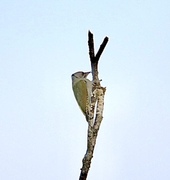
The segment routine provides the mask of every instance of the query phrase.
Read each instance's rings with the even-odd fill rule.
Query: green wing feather
[[[88,95],[86,81],[82,80],[78,81],[73,87],[73,91],[78,104],[84,115],[86,114],[86,107]]]

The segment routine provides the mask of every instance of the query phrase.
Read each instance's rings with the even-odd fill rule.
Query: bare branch
[[[89,50],[89,54],[91,62],[93,62],[95,55],[94,48],[93,35],[89,30],[88,35],[88,40]]]
[[[102,44],[101,44],[99,49],[96,55],[95,60],[98,61],[107,43],[109,39],[107,38],[109,37],[105,37]]]
[[[93,84],[91,100],[91,104],[89,108],[88,113],[89,114],[87,117],[88,127],[87,146],[87,150],[85,155],[82,161],[83,165],[82,166],[80,175],[79,180],[86,180],[90,168],[92,157],[93,159],[93,154],[96,143],[96,141],[101,122],[102,122],[103,117],[104,99],[106,88],[101,87],[100,82],[98,76],[98,62],[101,55],[108,41],[108,37],[105,37],[105,38],[98,51],[97,55],[95,57],[94,48],[93,35],[89,30],[88,36],[89,40],[88,41],[89,49],[89,53],[91,64],[93,80]],[[96,113],[95,110],[95,105],[96,107]]]

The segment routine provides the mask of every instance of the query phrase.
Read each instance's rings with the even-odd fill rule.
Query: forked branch
[[[94,46],[93,35],[89,30],[88,37],[89,53],[91,64],[92,73],[93,79],[93,85],[92,90],[91,103],[89,111],[89,116],[87,120],[88,124],[88,129],[87,144],[87,148],[86,153],[82,161],[83,165],[82,166],[80,175],[79,180],[86,180],[90,167],[92,159],[98,133],[103,117],[104,101],[104,97],[106,89],[100,85],[100,82],[98,76],[98,62],[101,55],[108,41],[108,37],[105,37],[95,57]],[[96,112],[95,110],[96,108]]]

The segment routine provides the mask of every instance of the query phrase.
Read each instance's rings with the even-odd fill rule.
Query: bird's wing
[[[86,81],[82,80],[81,80],[77,82],[73,87],[74,94],[78,104],[79,104],[79,106],[85,116],[86,112],[86,105],[88,96],[87,87]]]

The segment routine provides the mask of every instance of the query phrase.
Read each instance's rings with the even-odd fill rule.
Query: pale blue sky
[[[93,160],[88,178],[90,180],[102,180],[106,179],[121,180],[170,180],[169,170],[170,164],[170,41],[170,0],[161,1],[155,0],[104,1],[55,1],[25,0],[11,1],[0,0],[0,113],[0,180],[57,180],[78,179],[83,157],[86,150],[86,138],[87,124],[75,101],[71,87],[71,74],[79,70],[90,71],[87,41],[88,29],[94,33],[96,52],[105,35],[109,37],[109,42],[101,57],[99,64],[99,78],[103,80],[102,85],[107,87],[105,102],[104,117],[99,134]]]

